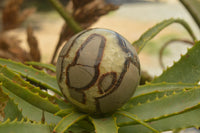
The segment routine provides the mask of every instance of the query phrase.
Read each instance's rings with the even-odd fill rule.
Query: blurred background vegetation
[[[37,11],[47,12],[45,11],[50,11],[54,9],[51,4],[48,0],[24,0],[24,1],[21,7],[23,8],[21,9],[26,8],[34,7],[38,10]],[[0,8],[2,9],[4,6],[6,2],[6,0],[0,0]],[[60,2],[64,5],[65,5],[70,1],[68,0],[60,0]]]
[[[195,33],[199,35],[199,31],[193,20],[191,16],[184,7],[178,0],[104,0],[107,2],[114,4],[119,5],[119,9],[109,12],[109,11],[99,16],[93,16],[94,20],[82,23],[83,25],[88,24],[87,28],[92,28],[96,27],[107,28],[115,31],[121,34],[131,42],[131,43],[139,38],[141,34],[145,32],[149,28],[155,24],[165,19],[168,19],[172,17],[177,18],[182,18],[186,20],[191,26]],[[15,36],[19,40],[18,43],[20,42],[20,46],[27,51],[29,51],[29,47],[27,45],[27,41],[26,29],[28,25],[31,25],[36,39],[37,39],[39,45],[39,49],[41,53],[41,62],[49,63],[52,57],[53,52],[58,42],[64,25],[64,21],[61,16],[57,13],[51,4],[48,0],[24,0],[20,10],[23,11],[24,9],[35,8],[35,12],[31,13],[21,25],[17,28],[7,32],[10,35]],[[162,31],[159,35],[149,42],[149,43],[140,54],[141,65],[143,70],[149,71],[152,76],[158,75],[163,71],[158,62],[159,52],[160,48],[168,41],[174,38],[184,38],[189,39],[187,33],[184,28],[179,25],[173,24],[166,29]],[[165,49],[163,59],[165,67],[172,65],[174,60],[176,61],[180,58],[180,54],[184,54],[189,46],[180,44],[176,42]],[[0,0],[0,9],[2,10],[4,6],[8,0]],[[69,0],[60,0],[60,1],[65,8]],[[1,28],[1,22],[0,20],[0,30]],[[0,13],[0,17],[3,15]]]

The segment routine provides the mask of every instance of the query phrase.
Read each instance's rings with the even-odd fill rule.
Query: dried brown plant
[[[40,61],[41,57],[40,52],[38,45],[38,42],[36,38],[33,33],[33,30],[31,26],[28,26],[27,29],[27,41],[30,49],[29,53],[31,58],[31,60],[36,61]]]
[[[11,59],[13,60],[22,62],[31,60],[31,58],[29,54],[24,50],[20,47],[20,42],[15,36],[11,36],[7,35],[4,33],[5,34],[0,34],[0,57],[2,58]]]
[[[26,9],[22,11],[21,12],[20,7],[23,2],[23,0],[8,0],[3,10],[2,15],[2,23],[3,31],[0,32],[0,57],[3,58],[9,59],[21,62],[30,61],[40,61],[40,52],[38,47],[38,43],[36,38],[33,34],[33,31],[31,27],[29,26],[27,29],[27,40],[30,51],[28,52],[22,48],[20,46],[20,40],[17,39],[17,36],[12,36],[8,34],[7,30],[11,30],[19,27],[25,20],[29,15],[35,11],[35,9],[33,8]]]
[[[16,36],[10,36],[8,33],[8,35],[4,32],[0,34],[0,57],[3,58],[9,59],[21,62],[30,61],[40,61],[41,58],[37,40],[33,33],[33,31],[31,27],[29,25],[27,28],[27,39],[28,45],[30,49],[30,51],[28,52],[22,48],[20,46],[20,40],[18,40]]]
[[[72,5],[73,5],[73,8],[71,12],[74,19],[79,23],[83,30],[89,27],[97,21],[101,16],[106,14],[111,11],[118,9],[118,6],[111,4],[106,3],[104,0],[72,0],[67,4]],[[62,26],[62,30],[61,30],[59,39],[57,44],[52,58],[51,63],[53,63],[57,54],[58,50],[64,41],[68,40],[69,38],[75,34],[71,29],[66,23]]]
[[[23,0],[8,0],[6,4],[4,8],[3,7],[2,16],[2,26],[3,31],[14,29],[20,26],[24,21],[27,17],[35,11],[35,8],[32,8],[26,9],[22,11],[21,12],[20,7],[23,2]]]

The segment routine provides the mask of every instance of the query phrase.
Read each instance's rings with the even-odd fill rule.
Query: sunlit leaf
[[[178,129],[183,129],[193,127],[197,127],[197,129],[200,125],[199,116],[200,118],[200,108],[199,108],[183,113],[172,116],[162,119],[151,122],[149,122],[149,125],[154,128],[161,132],[173,130]],[[150,133],[150,130],[142,125],[138,125],[139,124],[135,125],[131,125],[120,127],[119,132],[122,133],[128,133],[132,132],[139,133]]]
[[[200,53],[200,41],[198,42],[196,42],[194,46],[190,49],[188,51],[185,55],[181,57],[182,58],[171,67],[169,68],[165,71],[158,77],[155,78],[152,82],[152,83],[167,82],[175,83],[176,82],[191,83],[195,83],[199,81],[200,79]]]
[[[198,86],[198,84],[188,83],[168,83],[165,82],[161,83],[148,83],[144,85],[139,86],[133,96],[123,107],[123,109],[131,108],[138,104],[140,104],[144,103],[148,101],[150,101],[161,98],[162,97],[165,95],[166,96],[173,95],[171,94],[176,93],[182,91],[182,89],[187,88],[193,88]]]
[[[156,99],[152,101],[148,102],[135,106],[132,108],[126,110],[126,111],[134,114],[140,118],[141,120],[148,121],[153,121],[158,119],[162,119],[170,116],[175,115],[188,111],[196,109],[198,107],[200,107],[200,98],[199,100],[200,94],[200,88],[192,88],[190,89],[185,89],[181,92],[173,94],[169,96],[163,96],[162,98]],[[125,124],[125,126],[129,122],[133,124],[137,122],[132,121],[132,123],[130,120],[118,117],[118,124],[121,125]]]
[[[87,116],[88,115],[76,112],[73,112],[73,113],[66,115],[68,116],[63,117],[61,121],[58,123],[54,129],[54,132],[58,133],[62,133],[67,130],[67,129],[78,121],[79,121]]]
[[[29,82],[28,82],[23,79],[22,78],[19,74],[17,74],[10,70],[5,66],[0,65],[0,73],[1,73],[5,76],[11,80],[15,83],[21,86],[26,88],[31,91],[38,94],[42,97],[44,98],[48,98],[48,100],[54,104],[55,103],[59,105],[59,107],[64,108],[68,108],[70,107],[71,109],[71,105],[68,103],[67,103],[63,100],[51,95],[45,91],[41,90],[40,88],[33,85]]]
[[[118,128],[116,122],[116,118],[112,116],[109,117],[97,118],[90,117],[90,119],[93,124],[95,129],[95,133],[118,133]]]
[[[60,95],[62,95],[58,86],[56,78],[51,76],[46,73],[45,73],[42,71],[36,69],[30,66],[27,66],[21,63],[18,63],[13,61],[0,58],[0,63],[1,65],[5,65],[10,69],[13,71],[17,72],[18,73],[23,76],[29,80],[33,82],[37,85],[41,86],[47,89],[49,89],[56,93]]]
[[[118,111],[117,113],[129,118],[137,122],[150,130],[156,133],[159,133],[159,131],[158,131],[152,127],[148,124],[138,118],[138,117],[131,113],[123,111]]]
[[[56,72],[56,67],[55,66],[51,64],[47,64],[39,62],[29,61],[31,62],[27,62],[25,63],[31,65],[35,66],[40,67],[51,70],[51,71]]]
[[[59,111],[59,107],[54,104],[53,104],[46,99],[41,97],[37,94],[30,91],[26,88],[19,85],[14,82],[13,82],[2,74],[1,72],[0,75],[0,81],[1,81],[3,86],[10,91],[19,97],[20,97],[25,100],[31,104],[35,106],[51,113],[57,113],[55,112]]]
[[[3,91],[7,93],[9,96],[9,97],[13,99],[14,104],[17,104],[19,109],[20,111],[21,109],[21,112],[23,116],[23,117],[28,118],[31,120],[39,122],[42,120],[43,114],[43,110],[40,109],[33,105],[29,103],[25,100],[12,93],[12,92],[5,88],[3,88]],[[45,111],[44,114],[45,118],[45,122],[49,123],[48,124],[52,123],[53,124],[57,124],[61,119],[60,117],[56,116],[55,116],[51,113],[49,113]],[[11,115],[13,115],[12,112],[11,113],[10,111]]]
[[[19,108],[17,104],[14,103],[14,100],[10,99],[8,100],[10,101],[8,101],[4,110],[5,114],[5,116],[4,120],[10,119],[11,121],[16,120],[14,119],[21,120],[23,117],[22,112]]]
[[[178,23],[182,25],[188,32],[193,39],[194,40],[196,40],[196,38],[193,32],[187,22],[182,19],[178,19],[170,18],[172,19],[168,19],[161,22],[157,24],[151,28],[141,35],[139,39],[134,42],[133,41],[133,46],[136,47],[138,53],[140,52],[147,42],[151,40],[154,37],[161,31],[168,26],[174,23]]]
[[[9,120],[5,121],[6,122],[0,124],[0,132],[3,133],[28,133],[26,132],[31,133],[51,133],[51,131],[48,125],[45,124],[33,123],[21,121],[20,122],[18,121],[13,121],[11,122]]]

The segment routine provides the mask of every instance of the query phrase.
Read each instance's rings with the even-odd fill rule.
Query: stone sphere
[[[65,44],[60,53],[58,59],[56,67],[57,79],[60,89],[67,100],[77,107],[80,111],[95,115],[100,115],[113,112],[127,102],[133,95],[139,83],[140,77],[140,65],[138,57],[136,51],[132,45],[123,37],[119,34],[112,30],[97,28],[85,30],[75,35]]]

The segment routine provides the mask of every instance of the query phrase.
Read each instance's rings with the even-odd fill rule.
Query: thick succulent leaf
[[[200,7],[199,9],[200,5],[200,1],[198,0],[180,0],[180,1],[185,7],[189,12],[193,18],[196,22],[200,29]]]
[[[47,96],[42,93],[36,91],[37,89],[34,90],[34,86],[33,88],[29,83],[25,82],[24,83],[18,75],[13,75],[13,73],[12,72],[7,70],[6,67],[2,67],[0,76],[1,81],[3,81],[3,85],[7,87],[8,88],[4,88],[4,92],[8,93],[9,97],[13,99],[15,104],[18,104],[21,111],[22,110],[23,117],[27,117],[35,121],[41,121],[42,117],[43,110],[48,110],[48,111],[52,112],[50,113],[46,112],[44,113],[45,115],[45,121],[49,123],[53,123],[55,124],[62,119],[58,117],[53,115],[52,113],[55,113],[60,110],[58,106],[59,105],[54,104],[48,100],[52,98],[50,97],[41,97],[40,93],[43,96]],[[64,103],[59,103],[59,100],[56,100],[56,103],[62,104]],[[3,73],[7,76],[6,78],[5,76],[1,74]],[[11,78],[12,80],[8,79],[7,77]],[[13,115],[15,114],[10,114]]]
[[[43,98],[37,94],[30,91],[25,87],[19,85],[14,82],[6,77],[1,73],[0,74],[0,81],[1,81],[3,86],[10,91],[16,95],[20,97],[28,102],[33,105],[45,111],[47,111],[51,113],[55,113],[61,109],[56,105],[50,102],[47,98]]]
[[[136,90],[136,91],[133,96],[134,97],[142,96],[142,95],[150,93],[157,91],[167,90],[180,89],[189,88],[198,87],[198,84],[196,83],[180,83],[182,82],[174,83],[161,82],[159,83],[147,83],[144,85],[139,86]]]
[[[48,95],[50,94],[43,92],[45,91],[40,90],[40,88],[38,87],[36,87],[28,82],[22,79],[19,74],[17,74],[10,70],[5,66],[0,65],[0,73],[1,73],[5,76],[11,80],[16,81],[14,82],[24,87],[27,87],[30,91],[39,93],[42,97],[49,97],[51,100],[51,95]]]
[[[34,66],[40,67],[51,70],[51,71],[56,72],[56,67],[55,66],[51,64],[47,64],[39,62],[29,61],[31,62],[26,62],[26,64]]]
[[[118,111],[117,113],[129,118],[137,122],[147,128],[151,130],[152,132],[159,133],[159,131],[158,131],[152,127],[148,124],[141,120],[136,116],[135,115],[128,112],[122,111]]]
[[[67,129],[78,121],[79,121],[87,116],[88,115],[76,112],[73,112],[64,117],[62,119],[56,126],[57,127],[55,127],[53,132],[58,133],[62,133],[67,130]]]
[[[8,101],[4,110],[5,114],[5,116],[4,120],[10,119],[12,121],[16,119],[20,121],[20,119],[21,121],[23,117],[22,112],[19,108],[17,104],[14,103],[13,99],[9,99],[9,101]]]
[[[22,112],[23,117],[28,118],[31,120],[35,121],[40,122],[43,116],[42,113],[43,115],[43,110],[40,109],[33,105],[29,103],[23,99],[19,97],[7,89],[3,87],[3,91],[7,93],[12,100],[13,98],[14,104],[15,104],[19,105],[18,106],[19,110],[23,111]],[[44,112],[45,120],[48,124],[52,123],[53,124],[57,124],[61,119],[60,117],[56,116],[53,115],[53,114],[46,112]]]
[[[3,133],[28,133],[26,132],[31,133],[51,133],[51,131],[48,125],[44,124],[33,123],[21,121],[20,122],[18,121],[14,121],[10,122],[8,119],[8,121],[4,121],[6,122],[0,124],[0,132]]]
[[[41,97],[46,98],[48,98],[49,101],[53,103],[55,103],[59,105],[59,107],[64,108],[71,108],[71,104],[67,103],[63,100],[62,99],[58,99],[58,98],[49,94],[45,91],[43,91],[38,87],[36,87],[28,82],[24,80],[17,74],[10,70],[5,66],[0,65],[0,73],[3,73],[4,77],[5,76],[14,82],[20,85],[21,86],[25,87],[31,91],[35,93],[38,93]]]
[[[5,117],[5,115],[4,108],[5,108],[7,103],[9,100],[9,99],[8,95],[3,92],[2,89],[1,84],[0,87],[0,117]]]
[[[56,93],[60,95],[62,95],[60,91],[59,86],[58,86],[56,78],[51,76],[44,72],[36,69],[30,66],[27,66],[21,63],[18,63],[13,61],[0,58],[0,63],[1,65],[5,65],[10,69],[13,71],[14,71],[18,73],[23,76],[29,80],[33,82],[37,85],[43,87],[47,89],[49,89]]]
[[[160,120],[152,121],[154,122],[149,122],[149,125],[154,128],[161,132],[166,131],[168,131],[178,129],[183,129],[193,127],[200,127],[200,119],[199,121],[200,115],[200,108],[196,108],[198,109],[193,110],[183,113],[179,114],[166,118]],[[119,133],[128,133],[132,132],[139,133],[149,133],[152,131],[147,128],[141,125],[130,125],[128,126],[124,126],[119,128]]]
[[[156,99],[160,98],[164,96],[168,96],[173,94],[174,93],[180,92],[182,89],[187,88],[193,88],[198,86],[198,84],[186,83],[168,83],[165,82],[161,83],[147,83],[144,85],[139,86],[136,91],[134,95],[122,108],[123,110],[129,108],[131,108],[138,104],[143,104],[141,103],[149,102]]]
[[[95,130],[95,133],[118,133],[118,128],[116,122],[116,118],[113,116],[109,116],[111,117],[97,118],[89,117],[94,126]]]
[[[93,130],[89,129],[89,130],[83,128],[76,124],[74,124],[68,128],[64,133],[94,133]]]
[[[169,96],[182,91],[183,90],[179,89],[175,88],[176,89],[165,90],[161,91],[157,91],[145,94],[141,96],[137,96],[130,99],[122,108],[123,110],[127,110],[128,109],[133,108],[138,105],[150,102],[151,101],[155,101],[153,100],[159,99],[165,96]]]
[[[170,18],[172,19],[168,19],[161,22],[157,24],[148,30],[143,34],[141,36],[137,41],[133,42],[133,46],[136,47],[138,53],[139,53],[148,41],[149,41],[161,31],[168,26],[174,23],[178,23],[182,25],[188,32],[193,39],[194,40],[196,40],[196,38],[193,32],[190,27],[187,23],[187,22],[182,19],[176,19]]]
[[[69,114],[73,111],[73,108],[69,108],[65,109],[62,109],[55,113],[54,115],[63,117]]]
[[[155,83],[164,82],[162,81],[169,82],[176,82],[191,83],[195,83],[199,81],[200,79],[200,53],[200,41],[198,42],[196,42],[194,46],[190,49],[188,51],[186,54],[187,55],[182,56],[180,60],[174,64],[171,68],[169,68],[165,71],[158,77],[157,77],[151,82]]]
[[[162,119],[166,117],[167,117],[181,113],[200,107],[200,98],[199,100],[200,94],[200,88],[196,87],[197,88],[185,89],[181,92],[177,93],[175,93],[169,96],[165,96],[159,99],[159,98],[149,102],[132,107],[134,108],[128,109],[126,111],[134,114],[144,121],[153,121],[158,119]],[[136,122],[129,120],[125,119],[122,117],[118,117],[118,125],[134,124]]]
[[[77,122],[76,125],[77,125],[82,128],[86,130],[86,131],[90,133],[94,133],[95,131],[95,129],[92,123],[91,124],[91,120],[89,120],[89,117],[86,118]]]

